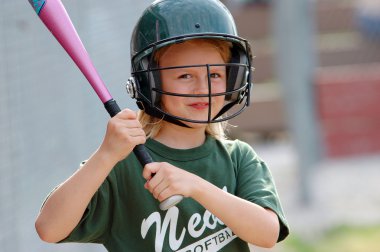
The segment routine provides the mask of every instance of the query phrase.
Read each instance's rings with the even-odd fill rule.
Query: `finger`
[[[144,134],[143,136],[139,136],[131,137],[134,139],[132,139],[134,144],[137,145],[141,144],[145,144],[146,140],[146,136]]]
[[[158,172],[159,168],[159,164],[157,162],[153,162],[153,163],[146,164],[143,170],[143,172],[142,174],[145,179],[149,181],[152,177],[153,175],[151,174],[156,174]]]
[[[172,185],[170,177],[172,177],[165,172],[166,164],[167,163],[160,163],[160,167],[159,171],[157,171],[153,178],[150,179],[146,184],[146,188],[151,192],[154,197],[160,201],[161,201],[172,195]]]
[[[142,131],[143,131],[141,125],[139,121],[135,120],[127,120],[115,118],[116,119],[112,118],[110,121],[109,125],[108,123],[108,128],[109,128],[113,131],[121,130],[126,129],[138,129]]]
[[[175,194],[175,192],[174,194],[170,187],[166,187],[156,196],[158,197],[155,197],[157,200],[161,202],[167,199]]]
[[[128,137],[140,137],[144,136],[144,137],[146,136],[144,131],[140,128],[126,128],[126,127],[121,129],[122,134],[126,135]]]
[[[155,187],[152,189],[152,193],[155,198],[159,200],[164,200],[165,195],[164,197],[166,191],[169,191],[169,185],[166,180],[161,180],[159,184]]]
[[[137,114],[136,112],[129,109],[125,109],[123,110],[116,115],[115,117],[121,119],[135,119],[137,118]]]
[[[140,122],[136,119],[128,119],[120,118],[116,118],[114,119],[110,119],[113,120],[112,123],[115,127],[120,128],[134,128],[141,129],[142,131],[142,126]]]
[[[153,194],[154,194],[158,195],[164,188],[168,186],[168,183],[164,180],[166,179],[162,176],[162,172],[157,171],[154,175],[151,176],[151,178],[148,182],[148,190]]]
[[[120,119],[120,123],[122,123],[125,127],[132,128],[142,128],[142,127],[141,123],[137,120],[133,119]]]
[[[144,132],[139,132],[141,131],[135,132],[134,131],[136,130],[132,130],[124,129],[120,136],[117,138],[120,143],[123,147],[125,143],[126,144],[131,147],[134,148],[134,146],[141,144],[145,144],[146,140],[146,137]]]
[[[134,119],[125,119],[114,117],[110,119],[107,126],[107,129],[109,129],[112,131],[117,131],[118,129],[125,128],[140,128],[142,129],[141,123],[138,120]]]

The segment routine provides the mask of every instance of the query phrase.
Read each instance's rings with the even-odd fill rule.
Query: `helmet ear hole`
[[[161,94],[154,90],[154,89],[158,89],[161,90],[162,88],[161,81],[160,70],[158,70],[159,66],[158,67],[158,62],[155,61],[157,60],[152,59],[149,61],[148,70],[148,80],[150,84],[151,88],[152,105],[153,103],[155,107],[160,107],[161,103]]]
[[[149,91],[152,105],[159,107],[160,107],[161,101],[161,94],[155,91],[154,89],[158,89],[161,90],[161,79],[160,72],[158,69],[158,62],[153,58],[148,57],[144,57],[140,62],[141,62],[141,66],[144,71],[146,71],[147,72],[143,73],[146,77],[144,79],[145,83],[148,83]]]
[[[246,65],[248,63],[248,59],[246,53],[238,46],[235,43],[231,50],[231,59],[230,61],[231,65],[227,66],[227,80],[226,91],[229,92],[236,90],[243,86],[247,83],[248,73],[249,69],[245,66],[239,65],[242,64]],[[239,99],[239,92],[235,92],[225,96],[225,100],[230,101],[235,101]]]

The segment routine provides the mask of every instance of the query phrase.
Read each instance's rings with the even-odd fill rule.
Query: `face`
[[[160,57],[159,64],[161,68],[177,66],[216,64],[223,64],[225,63],[219,51],[212,44],[204,42],[184,42],[186,43],[176,44],[172,46]],[[165,70],[161,70],[162,85],[162,89],[167,92],[192,95],[205,94],[209,94],[208,73],[206,66],[201,67],[179,68]],[[165,111],[173,115],[189,119],[207,121],[209,109],[211,108],[211,119],[220,111],[224,104],[224,96],[213,96],[210,103],[208,97],[185,97],[162,95],[162,105]],[[209,68],[211,91],[212,94],[226,92],[226,71],[225,66],[210,66]],[[192,123],[191,127],[195,126]]]

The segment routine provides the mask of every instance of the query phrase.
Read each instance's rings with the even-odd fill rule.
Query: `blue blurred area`
[[[359,0],[356,4],[356,21],[361,32],[370,39],[376,40],[380,42],[380,0]]]
[[[378,40],[380,40],[380,15],[378,16],[366,15],[363,13],[358,13],[357,20],[360,31],[366,36],[371,39]]]

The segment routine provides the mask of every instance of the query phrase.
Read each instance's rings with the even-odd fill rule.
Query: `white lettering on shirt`
[[[230,228],[227,227],[223,229],[200,240],[186,247],[179,250],[176,251],[178,252],[211,252],[218,251],[228,244],[234,239],[237,237],[232,231]]]
[[[155,212],[149,215],[149,217],[143,220],[141,226],[141,235],[144,240],[150,228],[156,225],[155,250],[157,252],[162,252],[164,242],[167,231],[169,231],[169,245],[172,250],[178,250],[182,244],[186,232],[186,228],[183,228],[179,238],[176,238],[178,217],[179,217],[179,209],[174,206],[169,209],[166,213],[162,223],[160,212]],[[226,228],[200,240],[195,243],[184,248],[178,251],[218,251],[214,249],[220,249],[230,242],[236,237],[229,228]],[[216,229],[218,225],[223,225],[225,224],[207,210],[206,209],[202,216],[198,213],[194,213],[189,219],[187,227],[187,231],[191,237],[196,238],[201,237],[207,228],[212,230]],[[222,190],[227,191],[226,186]]]

